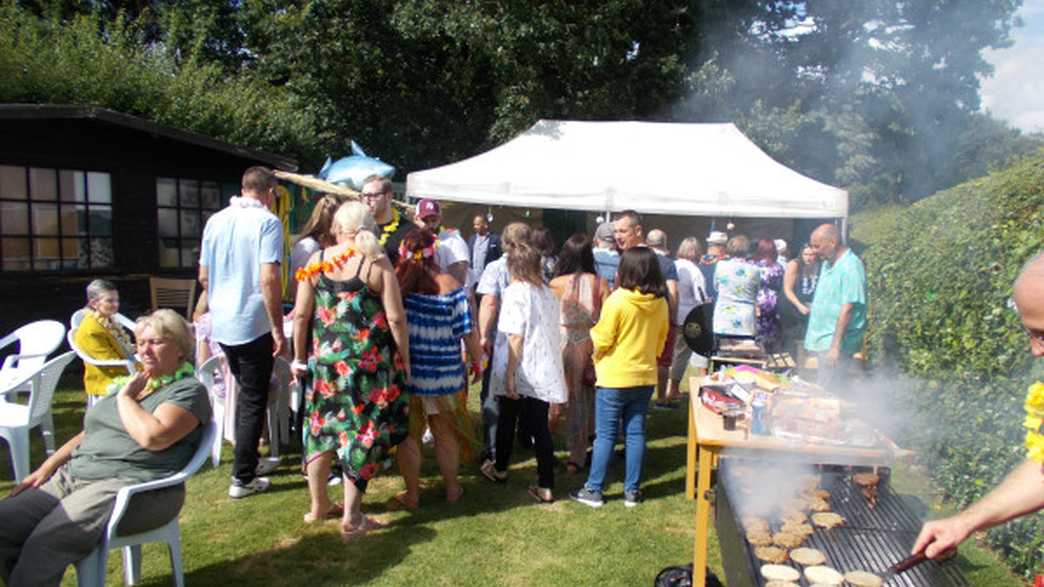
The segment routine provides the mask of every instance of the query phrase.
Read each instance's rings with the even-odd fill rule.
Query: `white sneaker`
[[[240,484],[234,480],[229,489],[229,497],[235,499],[241,498],[266,491],[270,487],[270,482],[267,478],[261,477],[255,477],[250,483],[244,484]]]
[[[257,476],[263,476],[267,475],[276,469],[280,464],[280,458],[276,457],[268,457],[264,458],[260,458],[255,470]]]

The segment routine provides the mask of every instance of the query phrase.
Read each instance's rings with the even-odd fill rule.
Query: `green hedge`
[[[868,342],[876,369],[886,372],[894,366],[924,382],[908,400],[918,405],[923,419],[906,440],[919,450],[923,463],[941,489],[960,508],[982,496],[1023,458],[1022,404],[1029,384],[1041,376],[1040,365],[1029,355],[1027,338],[1009,302],[1013,281],[1024,262],[1044,246],[1044,156],[1043,152],[1003,170],[937,194],[903,210],[889,209],[855,218],[853,236],[867,245],[864,255],[867,268],[870,303]],[[988,534],[989,543],[1005,555],[1013,569],[1027,577],[1038,569],[1044,549],[1044,516],[1039,514],[996,528]]]

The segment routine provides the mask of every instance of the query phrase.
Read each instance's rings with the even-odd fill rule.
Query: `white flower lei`
[[[255,198],[244,197],[240,196],[234,196],[230,198],[229,207],[248,208],[267,208],[265,204]]]

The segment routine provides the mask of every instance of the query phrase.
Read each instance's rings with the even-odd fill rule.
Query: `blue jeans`
[[[654,388],[654,385],[625,388],[596,388],[595,409],[596,438],[594,442],[592,460],[588,479],[585,485],[586,489],[599,492],[603,490],[606,475],[616,439],[618,428],[622,420],[625,437],[625,464],[626,470],[624,486],[625,492],[638,491],[645,448],[645,418]]]

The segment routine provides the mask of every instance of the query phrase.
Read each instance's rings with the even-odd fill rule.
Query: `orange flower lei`
[[[325,260],[312,263],[304,267],[298,269],[294,276],[297,281],[302,281],[310,278],[322,272],[331,272],[341,267],[352,257],[356,254],[356,250],[350,247],[337,255]]]

